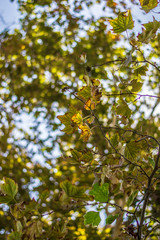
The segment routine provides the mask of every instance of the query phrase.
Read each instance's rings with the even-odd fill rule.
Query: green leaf
[[[37,221],[32,221],[28,222],[25,230],[25,234],[28,238],[29,240],[33,240],[39,237],[42,233],[43,227],[43,223],[39,220]]]
[[[125,154],[124,154],[126,158],[133,160],[136,160],[137,157],[141,149],[141,148],[140,144],[134,141],[130,141],[132,142],[127,143],[125,149]]]
[[[139,0],[141,6],[143,10],[147,13],[154,8],[157,7],[158,3],[158,0]]]
[[[72,118],[75,113],[76,115],[77,110],[73,107],[70,107],[69,112],[68,112],[63,115],[60,115],[56,117],[61,121],[61,123],[65,125],[65,127],[62,131],[68,134],[74,133],[72,132],[77,129],[77,124],[72,121],[71,118]]]
[[[0,196],[0,204],[7,204],[12,201],[13,198],[9,196],[5,195],[6,196]]]
[[[118,146],[119,140],[119,135],[118,134],[114,134],[111,139],[112,140],[110,140],[113,146],[116,147]]]
[[[106,220],[106,224],[111,224],[116,220],[114,219],[118,219],[116,218],[120,215],[118,214],[114,215],[113,217],[113,215],[109,215]]]
[[[154,169],[155,166],[155,161],[151,158],[150,157],[148,158],[149,162]]]
[[[71,149],[71,153],[74,160],[78,162],[79,162],[81,157],[82,157],[82,153],[78,151],[75,149]]]
[[[119,105],[118,105],[116,109],[116,113],[119,115],[124,116],[128,118],[130,117],[132,112],[131,111],[126,102],[125,101],[121,101]]]
[[[44,190],[40,195],[39,198],[40,202],[45,202],[48,197],[49,197],[50,193],[48,190]]]
[[[85,192],[85,189],[83,187],[79,187],[72,185],[72,183],[66,180],[67,181],[62,182],[60,185],[61,187],[67,195],[69,197],[84,198],[86,198],[86,196],[84,192]]]
[[[153,40],[156,35],[157,30],[160,28],[160,22],[155,20],[154,16],[153,18],[153,22],[149,22],[145,24],[142,25],[146,28],[144,29],[143,29],[141,34],[138,35],[138,40],[143,43],[147,43],[145,44],[149,43],[150,40]]]
[[[146,73],[148,69],[146,65],[145,65],[143,66],[142,66],[134,70],[135,75],[140,76],[138,75],[142,76],[146,76]]]
[[[127,12],[123,12],[119,14],[118,18],[114,19],[115,20],[110,20],[110,23],[113,28],[113,31],[116,33],[121,33],[127,30],[128,29],[133,29],[134,25],[134,23],[132,19],[131,11],[129,9]]]
[[[99,212],[91,211],[89,212],[87,212],[84,216],[84,223],[85,225],[90,224],[93,226],[98,226],[101,220],[100,215],[99,217]]]
[[[138,190],[137,190],[133,192],[129,197],[127,201],[127,207],[129,207],[133,202],[138,193]]]
[[[91,87],[87,86],[84,86],[84,88],[83,86],[77,94],[77,96],[81,97],[84,101],[85,102],[89,99],[91,98]]]
[[[140,91],[141,87],[142,89],[143,83],[138,81],[135,79],[133,80],[132,80],[129,86],[129,90],[132,92],[136,92]]]
[[[100,187],[98,183],[96,183],[95,185],[94,183],[93,190],[92,189],[89,193],[90,195],[94,195],[95,197],[95,201],[102,202],[106,202],[108,201],[109,193],[109,184],[107,183],[105,183],[101,186]]]
[[[18,232],[22,232],[23,227],[22,226],[21,222],[19,221],[18,220],[16,224],[17,230]]]
[[[21,235],[23,235],[19,232],[15,231],[16,232],[11,232],[13,233],[9,234],[7,239],[10,240],[21,240]]]
[[[81,161],[88,162],[92,161],[93,159],[93,155],[91,151],[88,151],[84,153],[83,154],[81,158]]]
[[[15,181],[9,178],[6,178],[4,179],[5,183],[1,185],[1,191],[5,194],[13,199],[14,198],[18,191],[18,185],[14,182]]]

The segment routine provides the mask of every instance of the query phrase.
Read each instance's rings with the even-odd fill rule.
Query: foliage
[[[24,240],[45,239],[77,239],[81,240],[134,239],[159,239],[160,235],[160,171],[159,167],[160,155],[160,126],[158,109],[160,101],[160,68],[159,64],[160,46],[160,22],[155,19],[147,23],[141,23],[142,31],[137,33],[136,27],[143,18],[140,14],[138,22],[131,7],[129,11],[128,1],[101,0],[95,1],[88,1],[76,0],[72,1],[44,0],[17,0],[21,18],[19,28],[13,31],[5,30],[0,35],[1,42],[0,57],[1,74],[0,89],[1,96],[0,105],[0,156],[1,160],[0,173],[1,184],[0,201],[0,239]],[[158,1],[153,0],[133,1],[129,2],[139,7],[143,14],[154,13],[152,9],[158,6]],[[102,8],[100,16],[89,15],[97,7]],[[101,222],[102,216],[105,221]]]

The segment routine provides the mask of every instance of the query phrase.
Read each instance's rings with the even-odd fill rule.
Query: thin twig
[[[144,239],[148,239],[146,238],[154,231],[159,228],[160,228],[160,224],[158,224],[152,228],[145,236]]]
[[[159,150],[157,156],[156,163],[155,161],[155,166],[148,180],[148,183],[145,195],[144,196],[144,201],[141,214],[140,223],[138,230],[138,240],[141,240],[142,233],[142,229],[145,216],[145,213],[149,197],[150,193],[150,189],[152,184],[152,180],[155,174],[158,169],[159,159],[160,161],[160,144],[159,146]]]
[[[120,96],[125,95],[133,95],[141,97],[139,98],[144,97],[148,97],[160,99],[160,96],[147,94],[140,94],[131,92],[127,92],[121,93],[120,91],[120,93],[106,94],[105,95],[105,96],[110,97]]]

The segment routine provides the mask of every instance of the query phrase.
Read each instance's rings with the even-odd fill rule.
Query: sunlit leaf
[[[79,113],[74,114],[71,119],[72,121],[78,125],[82,124],[83,119],[82,118],[82,113],[78,112]]]
[[[90,129],[88,125],[86,124],[82,124],[84,125],[80,125],[79,128],[80,128],[82,132],[81,131],[80,140],[81,138],[84,142],[88,141],[88,140],[91,135],[92,134]]]
[[[98,87],[100,85],[100,81],[97,79],[91,79],[91,80],[93,86]]]
[[[114,19],[115,20],[110,20],[110,23],[113,28],[113,31],[116,33],[121,33],[127,30],[128,29],[133,29],[134,25],[134,23],[132,19],[131,11],[129,9],[127,12],[123,12],[118,15],[118,18]]]
[[[85,86],[84,88],[83,86],[77,94],[77,96],[81,97],[85,102],[89,99],[91,98],[91,88],[89,86]]]
[[[96,201],[102,202],[106,202],[108,201],[109,193],[109,185],[108,183],[104,183],[101,187],[97,182],[95,185],[94,183],[93,190],[92,189],[89,193],[90,195],[94,195],[95,202]]]
[[[98,226],[101,220],[100,215],[99,217],[99,212],[91,211],[89,212],[87,212],[84,216],[84,223],[85,225],[90,224],[93,226]]]
[[[85,109],[88,110],[94,110],[95,108],[95,102],[91,102],[93,101],[90,99],[85,103]]]
[[[148,12],[152,9],[156,7],[157,7],[158,3],[158,0],[139,0],[140,4],[142,8],[145,12]]]
[[[5,178],[4,181],[5,181],[4,184],[3,183],[0,187],[2,192],[8,196],[13,199],[17,193],[18,191],[18,185],[14,182],[15,181],[9,178]]]
[[[96,117],[92,116],[88,118],[87,121],[89,124],[92,124],[95,119],[95,118]]]

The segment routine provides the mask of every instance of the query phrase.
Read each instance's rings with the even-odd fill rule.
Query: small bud
[[[86,61],[86,53],[83,52],[80,56],[80,61],[83,65]]]

